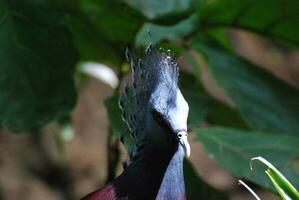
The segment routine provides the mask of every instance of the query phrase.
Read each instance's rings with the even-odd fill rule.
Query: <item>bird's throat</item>
[[[183,148],[179,145],[178,149],[172,158],[168,165],[163,178],[159,191],[157,195],[156,200],[184,200],[185,198],[185,189],[183,171],[183,164],[184,152]]]
[[[167,151],[160,151],[162,149],[146,148],[143,154],[133,163],[127,168],[121,176],[116,179],[114,183],[120,196],[131,200],[136,199],[153,200],[151,199],[164,200],[162,199],[180,200],[185,199],[185,190],[183,174],[183,164],[184,152],[181,146],[177,144],[178,145],[169,147]]]

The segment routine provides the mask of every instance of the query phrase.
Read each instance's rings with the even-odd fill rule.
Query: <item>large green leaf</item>
[[[201,27],[202,29],[214,27],[233,27],[240,28],[256,32],[271,38],[274,40],[298,47],[299,47],[299,1],[295,0],[258,0],[254,1],[250,0],[216,0],[214,1],[206,1],[206,3],[202,5],[199,11],[201,16]]]
[[[256,183],[266,187],[271,187],[271,183],[265,175],[264,172],[266,168],[262,165],[254,164],[254,171],[251,171],[249,166],[251,158],[258,156],[264,157],[274,165],[286,176],[295,187],[299,188],[299,169],[298,165],[299,161],[299,137],[285,134],[280,134],[256,132],[248,132],[234,129],[220,128],[206,128],[197,130],[197,138],[203,143],[205,148],[213,159],[217,161],[222,166],[227,169],[236,176],[246,178]]]
[[[159,42],[164,40],[173,41],[183,37],[192,32],[196,29],[198,22],[198,17],[195,13],[188,18],[181,21],[175,24],[170,26],[164,25],[159,25],[151,23],[145,23],[139,31],[136,36],[136,40],[135,42],[137,46],[146,46],[146,45],[159,43]]]
[[[157,1],[149,0],[121,0],[124,2],[143,13],[146,17],[150,19],[163,18],[167,17],[168,20],[173,20],[170,18],[176,18],[176,16],[185,14],[195,10],[197,8],[200,1],[198,0],[176,0],[175,2],[172,0],[161,0]]]
[[[219,84],[231,98],[236,105],[237,109],[249,127],[253,130],[276,132],[295,134],[299,134],[299,92],[295,89],[275,77],[271,74],[241,58],[230,53],[218,50],[194,43],[194,47],[202,52],[206,56],[208,67],[214,77]]]
[[[197,200],[201,199],[216,200],[224,200],[228,199],[227,195],[223,192],[217,190],[210,186],[201,179],[197,174],[191,163],[189,161],[185,160],[184,165],[184,176],[186,188],[186,196],[188,200]]]
[[[57,10],[55,6],[46,1],[25,0],[21,1],[13,0],[0,0],[0,72],[0,120],[3,125],[15,131],[20,131],[43,125],[43,124],[67,114],[74,106],[76,93],[75,93],[73,77],[74,66],[77,60],[77,54],[73,47],[71,37],[64,24],[64,16]]]

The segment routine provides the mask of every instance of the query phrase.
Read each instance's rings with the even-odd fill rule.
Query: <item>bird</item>
[[[120,95],[119,100],[119,106],[122,112],[122,119],[126,124],[130,133],[131,142],[130,153],[130,162],[121,175],[116,178],[102,188],[85,196],[82,200],[186,200],[183,170],[183,160],[190,155],[190,146],[187,139],[188,135],[187,130],[187,122],[189,107],[178,86],[179,73],[178,66],[173,57],[173,54],[169,51],[164,51],[153,46],[149,45],[145,50],[142,56],[134,56],[128,49],[126,52],[126,57],[131,66],[131,81],[128,81]]]

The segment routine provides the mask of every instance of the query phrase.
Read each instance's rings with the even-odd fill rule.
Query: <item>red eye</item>
[[[162,116],[158,111],[154,110],[153,112],[153,116],[156,121],[161,124],[162,122],[163,124],[164,120]]]
[[[169,124],[165,119],[161,113],[156,110],[153,110],[152,115],[153,113],[153,116],[157,123],[161,124],[159,125],[165,128],[170,131],[172,131],[172,130]]]

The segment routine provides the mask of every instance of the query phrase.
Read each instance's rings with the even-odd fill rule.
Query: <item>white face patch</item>
[[[172,126],[175,131],[187,130],[187,120],[188,116],[189,108],[188,104],[184,98],[180,90],[177,90],[176,105],[174,108],[169,110],[168,113],[168,117]]]

